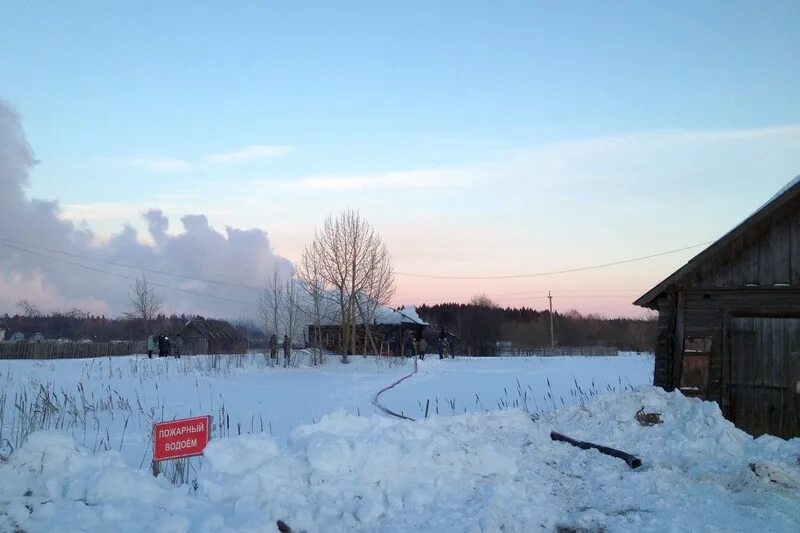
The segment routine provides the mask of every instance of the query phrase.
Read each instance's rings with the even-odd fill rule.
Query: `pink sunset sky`
[[[261,3],[237,6],[119,3],[101,6],[82,1],[66,3],[18,3],[0,6],[0,64],[5,65],[0,97],[0,312],[15,312],[22,297],[48,310],[74,307],[114,315],[126,312],[130,280],[144,272],[164,289],[166,310],[229,317],[251,317],[268,271],[295,263],[327,215],[354,207],[382,234],[392,253],[397,276],[393,305],[467,301],[483,293],[501,305],[546,308],[550,290],[556,310],[617,316],[643,316],[631,302],[689,260],[701,247],[618,266],[556,275],[493,279],[438,279],[400,275],[473,278],[538,274],[617,262],[714,241],[754,211],[800,172],[800,42],[797,38],[800,2],[776,2],[770,9],[748,2],[705,3],[369,2],[347,8],[332,4]]]

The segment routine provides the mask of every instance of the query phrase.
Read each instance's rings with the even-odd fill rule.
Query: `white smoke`
[[[36,164],[34,154],[24,135],[19,116],[8,103],[0,100],[0,240],[0,268],[0,312],[14,313],[17,300],[26,299],[44,310],[79,308],[87,311],[115,316],[128,310],[128,292],[132,277],[144,274],[151,283],[182,289],[187,292],[158,287],[165,300],[164,310],[222,317],[254,317],[259,294],[257,288],[262,287],[269,273],[277,266],[284,274],[292,268],[289,261],[274,254],[266,232],[227,227],[224,234],[211,227],[203,214],[188,214],[181,218],[182,232],[169,234],[169,221],[159,209],[152,209],[143,214],[147,224],[151,245],[142,244],[135,228],[126,225],[103,244],[97,244],[92,232],[62,217],[58,203],[28,198],[26,192],[31,167]],[[184,275],[179,278],[152,271]],[[127,268],[119,265],[131,265],[143,270]],[[192,293],[219,296],[217,299]]]

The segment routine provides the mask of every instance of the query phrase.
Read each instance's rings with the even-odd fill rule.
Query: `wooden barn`
[[[374,351],[368,340],[364,324],[356,324],[356,354],[365,354],[377,352],[386,355],[407,355],[405,346],[409,337],[416,339],[421,338],[432,327],[419,317],[413,307],[406,309],[401,307],[397,309],[383,308],[376,313],[375,322],[369,327],[372,338],[376,345]],[[322,349],[333,351],[342,351],[342,330],[338,324],[323,324],[320,329]],[[314,325],[308,325],[308,332],[309,346],[312,346],[315,336]]]
[[[800,436],[800,260],[800,175],[752,215],[636,301],[637,305],[657,310],[659,314],[657,336],[654,384],[669,390],[680,389],[684,394],[718,402],[724,414],[739,427],[755,436],[767,433],[787,438]]]
[[[197,318],[187,322],[181,332],[183,339],[186,353],[201,354],[235,354],[246,353],[248,349],[248,341],[227,321]]]

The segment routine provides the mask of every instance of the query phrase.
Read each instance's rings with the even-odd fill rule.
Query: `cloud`
[[[249,145],[232,152],[212,154],[206,157],[207,160],[213,163],[220,164],[237,163],[255,160],[280,157],[288,155],[291,151],[290,147],[277,145]]]
[[[447,168],[443,169],[384,172],[359,175],[344,175],[314,176],[286,182],[282,185],[284,189],[315,190],[327,191],[336,190],[353,190],[399,188],[434,188],[463,186],[476,183],[482,176],[479,170],[470,170],[458,168]]]
[[[65,220],[84,220],[90,222],[112,220],[112,221],[135,216],[143,210],[124,202],[99,202],[90,204],[69,204],[64,206],[59,212],[59,217]]]
[[[102,242],[89,230],[66,218],[58,203],[28,198],[26,192],[30,169],[36,162],[21,126],[19,117],[9,104],[0,100],[0,304],[0,312],[14,312],[13,303],[24,297],[45,310],[77,306],[118,315],[128,310],[128,292],[132,277],[142,274],[141,268],[181,274],[197,279],[191,280],[165,275],[145,273],[152,282],[171,287],[191,286],[193,291],[220,296],[221,300],[161,288],[165,302],[165,310],[225,317],[253,316],[258,292],[246,287],[260,287],[275,265],[285,273],[291,267],[290,262],[274,253],[267,233],[259,229],[247,230],[227,227],[221,232],[211,227],[205,214],[187,214],[180,218],[181,226],[177,232],[170,232],[170,220],[161,210],[136,208],[147,224],[146,235],[141,235],[132,227],[124,226]],[[72,206],[67,213],[79,214],[88,219],[101,219],[126,206],[110,203],[97,206]],[[201,280],[221,281],[230,285],[224,285]],[[139,267],[127,268],[113,264]]]

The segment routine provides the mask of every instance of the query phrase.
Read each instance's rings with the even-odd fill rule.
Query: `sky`
[[[613,316],[643,316],[631,302],[689,260],[701,247],[617,266],[565,274],[494,280],[412,278],[404,274],[462,278],[538,274],[647,256],[716,240],[800,173],[800,2],[615,2],[302,2],[38,3],[11,0],[0,4],[0,95],[5,111],[0,182],[7,194],[1,237],[37,247],[40,255],[0,245],[0,310],[11,311],[22,296],[46,308],[78,307],[111,314],[124,313],[127,287],[137,272],[109,262],[250,286],[261,286],[272,265],[294,263],[328,214],[355,207],[383,236],[393,256],[397,287],[393,305],[465,301],[482,292],[502,305],[544,308],[551,290],[555,309]],[[156,282],[238,302],[164,289],[168,309],[247,316],[257,290],[151,274]],[[82,267],[49,258],[53,250],[68,251]]]

